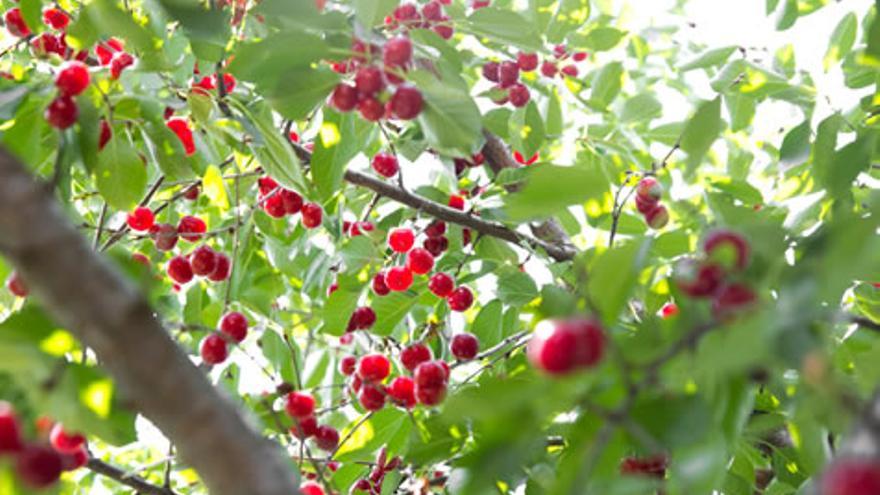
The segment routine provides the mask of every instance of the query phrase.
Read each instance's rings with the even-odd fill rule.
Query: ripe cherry
[[[713,296],[712,307],[713,315],[720,320],[724,320],[756,302],[757,298],[754,292],[746,285],[739,283],[733,283],[722,288]]]
[[[192,269],[194,274],[200,276],[207,276],[213,273],[216,268],[217,262],[217,253],[210,247],[206,245],[202,245],[192,253],[191,262]]]
[[[62,471],[73,471],[86,466],[88,462],[89,458],[88,452],[84,446],[83,446],[70,453],[66,453],[62,454]]]
[[[680,290],[691,297],[698,298],[707,297],[713,294],[721,284],[724,275],[724,271],[722,267],[713,263],[699,263],[693,260],[686,260],[677,264],[673,276],[675,281]]]
[[[208,275],[208,279],[214,282],[221,282],[226,280],[230,276],[231,265],[229,257],[222,253],[217,253],[216,258],[216,262],[214,271]]]
[[[294,424],[290,429],[290,433],[301,440],[304,440],[315,435],[318,430],[318,426],[316,418],[313,416],[294,420]]]
[[[388,288],[393,291],[405,291],[413,284],[413,275],[411,269],[402,265],[389,268],[385,275],[385,282]]]
[[[561,69],[561,73],[570,77],[577,77],[579,72],[577,67],[574,65],[566,65]]]
[[[178,241],[178,232],[177,228],[169,224],[155,224],[150,230],[150,234],[153,239],[156,249],[160,251],[169,251],[175,247]]]
[[[415,241],[415,234],[410,228],[395,228],[389,232],[388,241],[389,247],[394,251],[400,253],[406,253],[411,249]]]
[[[406,262],[408,267],[412,273],[421,275],[429,273],[434,268],[434,257],[430,252],[423,248],[414,248],[408,253]]]
[[[167,271],[170,278],[177,283],[182,285],[191,281],[194,276],[190,262],[182,256],[174,256],[168,263]]]
[[[325,495],[323,488],[317,483],[313,481],[308,481],[299,485],[299,492],[303,495]]]
[[[855,458],[853,459],[841,459],[834,462],[826,471],[821,480],[821,495],[871,495],[880,493],[880,462],[870,458],[861,459]]]
[[[154,225],[155,217],[151,209],[147,207],[139,206],[132,212],[127,215],[127,224],[132,230],[139,231],[146,231],[151,229]]]
[[[81,448],[85,445],[86,439],[82,434],[77,433],[71,434],[65,431],[60,423],[56,423],[51,430],[49,440],[53,448],[62,453],[73,453]]]
[[[656,230],[660,229],[667,225],[669,220],[669,214],[665,206],[659,205],[649,212],[644,216],[649,227]]]
[[[103,149],[112,137],[112,129],[110,125],[105,118],[100,121],[100,126],[98,146],[99,151]]]
[[[246,338],[248,330],[248,320],[241,312],[229,312],[220,320],[220,331],[227,335],[235,342],[240,343]]]
[[[432,406],[440,403],[445,396],[449,375],[448,367],[443,361],[434,360],[420,363],[414,373],[415,390],[418,401],[426,405]]]
[[[201,218],[187,215],[180,219],[177,229],[178,233],[183,240],[190,242],[195,242],[199,241],[207,230],[207,225]]]
[[[29,294],[29,290],[17,272],[12,272],[9,276],[6,281],[6,286],[9,292],[14,296],[24,298]]]
[[[118,79],[121,75],[122,71],[134,63],[134,57],[128,53],[122,52],[114,54],[110,62],[111,74],[111,79]]]
[[[433,357],[431,350],[428,346],[422,343],[415,343],[401,350],[400,358],[401,363],[406,370],[411,371],[415,370],[418,365],[424,362],[429,361],[434,358]]]
[[[580,62],[584,61],[588,57],[588,53],[584,52],[575,52],[572,57],[575,62]]]
[[[351,355],[343,357],[340,361],[339,369],[341,373],[346,376],[351,376],[355,372],[357,364],[357,358]]]
[[[40,445],[28,445],[17,455],[16,464],[16,472],[20,480],[30,487],[38,489],[46,488],[56,482],[60,477],[63,468],[62,457],[60,453],[46,446]]]
[[[483,65],[482,70],[482,74],[484,78],[492,82],[499,82],[499,63],[490,61]]]
[[[432,293],[438,297],[445,298],[452,294],[454,290],[454,281],[453,277],[443,272],[438,272],[431,277],[428,283],[428,288]]]
[[[454,336],[450,344],[450,350],[453,356],[460,361],[468,361],[475,358],[479,350],[479,341],[475,335],[468,333],[461,333]]]
[[[648,457],[628,457],[623,459],[620,466],[620,473],[626,475],[641,475],[661,479],[665,478],[668,461],[668,457],[664,454],[659,454]]]
[[[443,18],[439,21],[444,24],[437,24],[432,26],[432,30],[444,39],[447,40],[451,39],[454,33],[453,27],[449,24],[450,20],[447,16],[443,16]]]
[[[561,375],[569,373],[578,368],[595,366],[604,355],[604,334],[600,325],[593,320],[581,319],[573,319],[561,321],[543,321],[538,326],[528,348],[528,358],[534,366],[551,375]]]
[[[442,253],[446,251],[448,247],[448,240],[444,235],[439,237],[432,237],[424,240],[423,247],[435,257],[442,255]]]
[[[227,342],[219,333],[211,333],[202,340],[200,347],[200,354],[203,361],[208,364],[213,365],[219,364],[225,361],[228,356]]]
[[[180,117],[173,117],[166,122],[167,127],[178,137],[184,148],[186,155],[191,157],[195,152],[195,145],[192,131],[185,119]]]
[[[48,8],[43,11],[42,19],[45,24],[57,30],[63,30],[69,25],[69,18],[66,13],[59,9],[53,8]]]
[[[658,200],[648,196],[636,195],[635,200],[636,205],[639,212],[646,215],[653,210],[658,207],[659,203]]]
[[[441,3],[437,0],[433,0],[425,4],[422,8],[422,17],[427,20],[434,21],[438,21],[442,19],[443,13],[443,8]]]
[[[88,87],[90,80],[90,76],[87,66],[81,62],[75,61],[71,61],[64,65],[56,76],[55,83],[62,95],[71,96],[76,96],[82,93]]]
[[[636,188],[636,193],[638,197],[649,199],[657,200],[661,199],[664,189],[663,187],[655,177],[648,176],[641,179]]]
[[[318,427],[314,434],[315,443],[319,449],[329,452],[335,450],[339,442],[339,435],[336,429],[326,425],[323,425]]]
[[[403,120],[409,120],[413,119],[421,113],[424,101],[421,93],[417,88],[410,86],[399,86],[393,95],[389,103],[392,114],[397,118]]]
[[[358,400],[363,408],[369,411],[377,411],[382,409],[385,405],[386,395],[382,386],[369,383],[363,385],[358,393]]]
[[[413,50],[412,43],[408,37],[403,36],[399,36],[387,41],[383,49],[383,60],[386,65],[393,66],[405,66],[411,61]]]
[[[22,440],[20,424],[16,415],[10,404],[6,402],[0,401],[0,455],[18,452],[24,448],[24,444]]]
[[[359,361],[357,372],[359,377],[366,382],[378,382],[383,380],[390,375],[391,368],[390,361],[384,355],[378,354],[371,354],[363,356]]]
[[[372,327],[376,320],[376,314],[374,310],[366,305],[355,309],[349,321],[349,330],[364,330]]]
[[[286,212],[283,201],[279,190],[276,193],[263,199],[262,206],[265,213],[274,218],[281,218],[285,216]]]
[[[372,97],[384,88],[384,83],[382,70],[374,66],[368,66],[360,69],[355,76],[355,86],[359,99]]]
[[[386,284],[385,277],[385,273],[380,271],[373,277],[372,284],[372,288],[374,293],[379,296],[384,296],[390,293],[390,288]]]
[[[674,317],[679,314],[679,309],[677,305],[672,302],[668,302],[661,307],[660,312],[661,318],[665,319],[669,319]]]
[[[556,76],[558,69],[555,63],[548,61],[546,61],[541,64],[540,72],[546,77],[552,78]]]
[[[413,379],[403,376],[399,376],[393,380],[387,389],[387,392],[394,404],[407,409],[411,409],[415,406],[417,402],[415,394],[415,383]]]
[[[331,104],[338,110],[342,112],[348,112],[352,110],[357,106],[358,98],[357,90],[355,87],[345,83],[339,83],[333,91],[331,98]]]
[[[399,167],[397,158],[392,154],[384,152],[379,152],[373,158],[371,164],[373,169],[380,175],[386,177],[392,177],[397,174]]]
[[[446,299],[451,310],[461,312],[465,311],[470,308],[474,301],[474,296],[471,290],[464,286],[462,286],[455,289]]]
[[[285,411],[292,417],[302,419],[312,416],[314,414],[316,402],[312,395],[304,392],[291,392],[286,396]]]
[[[503,89],[511,86],[516,83],[519,77],[519,68],[516,62],[506,61],[500,64],[498,70],[499,78],[498,82]]]
[[[312,203],[307,203],[302,206],[301,213],[302,217],[301,220],[303,226],[308,229],[312,229],[321,225],[322,221],[322,209],[318,204]]]
[[[50,103],[45,112],[45,117],[49,124],[54,127],[62,130],[71,127],[76,121],[78,117],[78,108],[74,100],[70,96],[61,95],[56,98]]]
[[[520,83],[515,83],[509,88],[508,93],[509,100],[512,105],[517,108],[525,106],[530,101],[530,93],[528,87]]]
[[[31,31],[25,22],[23,17],[19,8],[16,7],[9,10],[5,13],[4,18],[7,30],[15,37],[24,37],[30,35]]]
[[[538,66],[539,61],[537,53],[524,53],[522,52],[517,55],[517,63],[518,67],[521,71],[528,72],[535,70]]]
[[[278,194],[281,200],[284,211],[287,215],[292,215],[300,212],[304,204],[304,201],[301,195],[294,191],[286,189],[282,189]]]
[[[358,104],[358,110],[362,118],[371,122],[375,122],[381,119],[385,114],[385,108],[378,99],[371,97],[367,97],[360,100]]]
[[[465,209],[465,200],[463,196],[457,195],[450,195],[448,202],[448,206],[454,209],[463,210]]]
[[[724,268],[742,270],[747,266],[750,254],[750,247],[748,241],[741,235],[735,232],[727,230],[716,230],[708,235],[703,244],[703,248],[709,258],[718,263]]]
[[[425,231],[425,235],[431,238],[440,237],[444,235],[446,231],[446,225],[443,221],[435,220],[427,227]]]

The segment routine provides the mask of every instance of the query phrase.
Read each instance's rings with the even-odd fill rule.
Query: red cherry
[[[24,444],[22,440],[20,424],[11,405],[8,402],[0,401],[0,455],[18,452],[24,448]]]
[[[636,196],[648,199],[659,200],[663,196],[664,189],[657,179],[649,176],[650,177],[645,177],[640,180],[636,188]]]
[[[429,361],[433,358],[432,353],[429,347],[422,343],[415,343],[405,348],[401,351],[400,358],[402,366],[409,371],[413,371],[417,366],[423,362]]]
[[[432,26],[432,30],[444,39],[447,40],[451,39],[454,33],[454,29],[449,23],[449,18],[445,16],[441,19],[442,24],[437,24]]]
[[[519,83],[514,83],[508,91],[508,97],[511,104],[517,108],[525,106],[530,101],[530,93],[528,87]]]
[[[263,176],[257,180],[260,195],[264,196],[270,194],[276,189],[280,187],[278,183],[272,177],[268,176]]]
[[[384,83],[382,70],[374,66],[369,66],[359,69],[355,76],[355,86],[359,98],[365,98],[373,96],[384,88]]]
[[[63,467],[62,457],[60,453],[48,447],[40,445],[31,445],[26,447],[17,455],[16,464],[16,472],[20,480],[30,487],[38,489],[45,488],[55,483],[60,477]]]
[[[86,439],[83,435],[78,433],[72,434],[65,431],[60,423],[56,423],[51,430],[49,440],[53,448],[62,453],[73,453],[81,448],[85,445]]]
[[[290,131],[288,136],[291,141],[295,143],[296,143],[300,142],[300,138],[299,134],[295,131]]]
[[[717,230],[708,235],[703,244],[703,248],[709,258],[719,263],[725,268],[742,270],[747,266],[750,254],[750,247],[748,241],[741,235],[735,232],[727,230]]]
[[[390,288],[386,285],[385,276],[385,272],[378,272],[374,277],[372,281],[372,288],[374,293],[378,296],[384,296],[390,293]]]
[[[636,206],[638,211],[643,214],[646,215],[653,210],[659,206],[659,201],[650,197],[638,195],[636,195],[635,200]]]
[[[156,249],[160,251],[169,251],[175,247],[178,241],[178,229],[172,225],[166,224],[155,224],[150,230],[150,234],[154,241]]]
[[[595,320],[589,319],[574,319],[560,324],[557,326],[567,326],[573,331],[577,339],[575,359],[575,364],[580,367],[592,367],[599,363],[604,355],[605,341],[604,331],[600,323]]]
[[[376,313],[371,307],[363,306],[358,308],[353,312],[348,325],[348,331],[368,329],[372,327],[376,320]]]
[[[408,409],[412,409],[417,404],[415,393],[415,383],[413,379],[403,376],[399,376],[392,381],[387,390],[392,402],[401,407]]]
[[[380,410],[384,407],[386,398],[385,392],[381,385],[376,385],[369,383],[363,385],[358,393],[358,400],[363,408],[369,411],[376,411]]]
[[[303,495],[326,495],[323,489],[320,485],[313,481],[307,481],[299,486],[299,492]]]
[[[393,177],[398,171],[399,167],[397,158],[392,154],[383,152],[379,152],[373,158],[371,164],[373,169],[380,175],[386,177]]]
[[[220,331],[227,335],[233,340],[238,343],[242,342],[246,338],[248,330],[248,320],[241,312],[230,312],[223,317],[220,322]]]
[[[127,224],[132,230],[139,231],[146,231],[151,229],[154,225],[155,217],[151,209],[147,207],[139,206],[132,212],[127,215]]]
[[[380,382],[390,375],[391,368],[390,361],[384,355],[378,354],[370,354],[364,356],[359,360],[357,372],[359,377],[366,382]]]
[[[68,96],[61,95],[56,98],[50,103],[45,112],[45,117],[50,125],[58,129],[66,129],[72,126],[76,121],[78,117],[78,108],[74,100]]]
[[[650,228],[658,230],[666,226],[669,220],[669,214],[667,209],[661,205],[660,204],[645,215],[646,222]]]
[[[389,102],[392,114],[397,118],[403,120],[409,120],[413,119],[420,114],[423,108],[423,98],[421,93],[417,88],[410,86],[399,86]]]
[[[112,129],[109,123],[103,118],[100,122],[100,127],[98,147],[99,151],[103,149],[112,137]]]
[[[169,262],[167,268],[167,272],[170,278],[177,283],[182,285],[191,281],[194,277],[190,262],[185,258],[181,256],[174,256]]]
[[[455,289],[446,299],[451,310],[459,312],[466,311],[474,303],[474,297],[472,292],[469,288],[462,286]]]
[[[715,294],[712,303],[712,309],[714,316],[720,320],[724,320],[756,302],[757,298],[754,292],[748,286],[738,283],[733,283],[722,288]]]
[[[668,461],[668,457],[664,454],[658,454],[653,456],[641,458],[637,457],[628,457],[623,459],[620,466],[620,473],[626,475],[642,475],[660,479],[665,478]]]
[[[302,206],[301,213],[302,214],[301,221],[303,226],[308,229],[312,229],[321,225],[323,212],[320,206],[314,203],[307,203]]]
[[[366,97],[358,102],[358,110],[362,118],[371,122],[375,122],[381,119],[385,114],[385,108],[380,101],[372,97]]]
[[[7,30],[15,37],[24,37],[30,35],[31,31],[25,22],[23,17],[19,8],[16,7],[9,10],[5,13],[4,18]]]
[[[283,199],[279,191],[265,198],[262,203],[262,207],[265,213],[274,218],[283,218],[286,214],[286,208],[285,210]]]
[[[499,82],[499,69],[500,67],[498,63],[490,61],[483,65],[482,70],[482,74],[484,78],[492,82]]]
[[[871,495],[880,493],[880,462],[870,458],[840,459],[831,464],[822,477],[820,495]]]
[[[290,433],[301,440],[304,440],[315,435],[319,429],[316,418],[313,416],[294,420],[294,424],[290,429]]]
[[[548,61],[546,61],[541,64],[540,72],[546,77],[552,78],[556,76],[558,69],[555,63]]]
[[[166,123],[167,127],[176,135],[183,145],[186,155],[191,157],[195,152],[195,146],[192,132],[186,120],[180,117],[176,117],[169,119]]]
[[[539,61],[537,53],[522,53],[522,52],[517,55],[517,63],[518,67],[521,71],[528,72],[535,70],[538,66]]]
[[[465,210],[465,200],[463,196],[457,195],[450,195],[448,202],[448,206],[455,209],[461,210]]]
[[[343,375],[347,376],[351,376],[355,371],[357,364],[357,359],[353,356],[344,356],[340,361],[340,371]]]
[[[448,368],[442,361],[433,360],[421,363],[415,370],[414,377],[416,397],[419,402],[426,405],[431,406],[439,404],[445,397],[449,375]]]
[[[76,96],[82,93],[88,87],[90,80],[90,76],[87,66],[81,62],[75,61],[71,61],[64,64],[56,77],[55,84],[62,95],[71,96]]]
[[[62,454],[62,471],[73,471],[84,467],[88,464],[89,457],[88,453],[84,446],[71,453]]]
[[[325,451],[332,452],[337,448],[339,441],[339,435],[336,429],[326,425],[323,425],[318,427],[314,434],[315,442],[318,448]]]
[[[413,50],[412,43],[408,37],[402,36],[398,36],[386,42],[383,48],[383,60],[385,65],[394,66],[405,66],[411,61]]]
[[[227,94],[233,92],[236,85],[236,81],[235,77],[231,74],[227,73],[223,73],[222,78],[224,89]],[[219,84],[217,82],[216,74],[213,74],[211,77],[213,85],[219,88]]]
[[[453,277],[443,272],[438,272],[431,277],[428,283],[428,288],[432,293],[438,297],[445,298],[452,294],[454,290],[454,281]]]
[[[422,8],[422,17],[427,20],[434,21],[438,21],[442,19],[443,13],[443,8],[440,2],[436,0],[432,0],[426,4]]]
[[[190,242],[195,242],[199,241],[207,230],[206,223],[201,218],[187,215],[181,218],[177,227],[178,233],[183,240]]]
[[[69,25],[69,17],[61,9],[49,8],[43,11],[42,19],[45,24],[57,30],[63,30]]]
[[[476,10],[487,7],[490,5],[491,1],[489,0],[473,0],[471,5],[474,10]]]
[[[339,83],[333,91],[331,98],[332,105],[338,110],[342,112],[348,112],[354,109],[357,105],[358,95],[355,87],[345,83]]]
[[[437,257],[447,250],[448,246],[448,240],[444,235],[439,237],[434,237],[426,239],[423,243],[423,247],[435,257]]]
[[[461,333],[454,336],[450,344],[450,350],[453,356],[460,361],[468,361],[474,359],[478,353],[479,349],[479,341],[475,335],[468,333]]]
[[[316,402],[313,396],[307,393],[301,392],[291,392],[286,396],[285,410],[291,417],[301,419],[313,416],[315,409]]]
[[[9,292],[15,296],[23,298],[29,294],[29,290],[17,272],[12,272],[9,276],[6,281],[6,286]]]
[[[589,55],[585,52],[575,52],[573,55],[573,60],[576,62],[581,62],[585,60],[588,56]]]
[[[425,231],[425,235],[430,238],[434,238],[443,236],[446,231],[446,225],[443,221],[435,220],[427,227]]]
[[[558,58],[566,58],[568,55],[566,46],[563,44],[558,44],[554,46],[553,51],[554,55]]]
[[[414,248],[408,253],[406,263],[411,272],[415,274],[421,275],[429,273],[434,268],[434,257],[430,252],[423,248]]]
[[[388,270],[385,275],[385,282],[388,288],[393,291],[405,291],[413,284],[413,275],[409,268],[404,266],[396,266],[389,269]]]
[[[503,89],[511,86],[516,83],[519,77],[519,68],[516,62],[506,61],[500,64],[498,70],[498,82]]]
[[[576,335],[571,330],[558,330],[550,324],[542,328],[538,327],[535,334],[529,343],[527,355],[533,366],[551,375],[562,375],[572,372],[576,366],[575,359],[577,339]]]
[[[145,255],[141,253],[133,253],[131,257],[133,261],[134,261],[143,265],[147,267],[151,267],[151,262],[149,258]]]
[[[407,228],[395,228],[389,232],[388,241],[389,247],[394,251],[400,253],[406,253],[411,249],[415,241],[415,235],[411,229]]]
[[[111,74],[111,79],[118,79],[124,69],[134,64],[134,57],[126,52],[121,52],[114,55],[113,56],[110,62]]]
[[[562,73],[570,77],[577,77],[578,75],[578,70],[576,66],[572,65],[565,65],[561,70]]]
[[[277,193],[280,198],[285,213],[291,215],[301,212],[304,202],[303,197],[294,191],[286,189],[282,189],[279,193]]]
[[[406,3],[399,6],[394,10],[392,14],[394,19],[404,24],[409,21],[415,21],[419,20],[419,14],[417,9],[415,5]]]
[[[722,267],[713,263],[698,264],[695,260],[686,260],[676,265],[673,277],[677,285],[685,294],[695,298],[707,297],[713,294],[719,287],[724,276],[724,271]]]
[[[231,268],[230,258],[222,253],[216,253],[216,262],[214,271],[209,274],[208,279],[214,282],[220,282],[224,281],[229,277]]]
[[[219,364],[225,361],[228,356],[227,342],[219,333],[211,333],[202,340],[200,347],[200,354],[203,361],[208,364],[213,365]]]
[[[677,305],[672,302],[668,302],[662,306],[660,312],[662,319],[670,319],[679,314],[679,309]]]

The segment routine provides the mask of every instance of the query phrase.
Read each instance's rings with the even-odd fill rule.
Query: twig
[[[90,470],[105,477],[112,479],[123,485],[127,486],[134,489],[139,493],[146,495],[178,495],[170,488],[154,485],[148,482],[142,477],[134,475],[129,475],[123,470],[97,459],[93,458],[88,461],[87,466]]]

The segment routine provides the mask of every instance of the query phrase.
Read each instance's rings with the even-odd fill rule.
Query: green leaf
[[[514,269],[506,272],[498,277],[498,296],[500,300],[507,304],[514,306],[522,306],[529,303],[538,296],[538,289],[533,279],[527,274]]]
[[[731,119],[731,131],[735,132],[746,129],[752,122],[755,114],[757,103],[754,98],[734,93],[724,95],[724,100]]]
[[[708,50],[681,65],[678,70],[681,72],[686,72],[691,70],[708,68],[720,65],[726,62],[737,49],[735,45]]]
[[[557,211],[571,205],[583,203],[590,199],[597,199],[609,191],[609,183],[597,162],[591,163],[579,163],[572,166],[560,166],[548,164],[542,164],[533,168],[523,189],[519,192],[505,197],[506,212],[514,219],[523,220],[551,215]]]
[[[478,337],[481,343],[481,347],[485,349],[493,346],[500,342],[503,334],[502,323],[502,315],[503,305],[500,300],[494,300],[483,306],[471,326],[471,332]]]
[[[306,71],[298,71],[291,73],[267,96],[274,109],[288,119],[297,120],[305,118],[319,105],[324,101],[339,82],[339,75],[327,68],[322,67],[318,69]]]
[[[369,125],[352,113],[340,114],[328,108],[323,112],[324,120],[321,126],[317,137],[314,141],[314,147],[311,160],[311,174],[322,200],[325,201],[339,191],[347,165],[357,154],[369,140],[369,136],[373,132],[374,126]]]
[[[340,446],[336,458],[344,463],[356,460],[372,460],[376,457],[372,454],[384,445],[387,450],[389,458],[400,452],[410,434],[412,423],[407,413],[395,408],[388,407],[375,413],[361,426],[359,421],[353,421],[348,428],[353,428],[358,424],[360,427],[349,436],[346,430],[341,431],[340,437],[348,440]]]
[[[538,151],[544,142],[545,134],[544,124],[540,114],[534,101],[530,101],[526,107],[516,109],[510,119],[509,126],[510,145],[516,150],[521,152],[525,156],[531,156]]]
[[[698,162],[708,151],[723,129],[723,122],[721,118],[721,101],[720,96],[713,100],[702,103],[686,125],[681,137],[681,148],[688,153],[691,162]]]
[[[622,64],[619,62],[613,62],[603,66],[603,67],[595,76],[592,86],[592,90],[590,98],[590,103],[601,109],[605,109],[614,99],[619,93],[622,87],[624,73]]]
[[[372,241],[366,236],[358,236],[350,239],[343,245],[340,252],[346,267],[346,271],[350,273],[355,273],[359,271],[366,265],[373,262],[381,262],[382,259]]]
[[[147,179],[146,167],[137,151],[122,136],[117,136],[115,139],[111,139],[105,147],[98,155],[98,162],[95,171],[95,179],[98,190],[110,206],[118,210],[127,211],[137,204],[143,196],[146,187]]]
[[[144,141],[152,158],[158,165],[167,180],[183,180],[195,177],[192,169],[190,160],[185,154],[182,143],[170,129],[160,120],[147,119],[143,126],[145,137]]]
[[[798,8],[798,0],[783,0],[784,2],[783,6],[778,12],[776,28],[781,31],[786,30],[794,25],[797,20],[799,15]]]
[[[361,25],[369,29],[382,21],[386,15],[390,13],[398,3],[397,0],[354,0],[353,4],[355,12],[355,17]]]
[[[217,62],[223,59],[226,44],[231,34],[230,17],[230,9],[207,8],[206,4],[184,0],[160,0],[161,4],[171,17],[179,22],[188,38],[195,54],[199,59]]]
[[[823,60],[824,69],[828,71],[830,67],[837,63],[851,51],[855,42],[858,29],[858,21],[857,17],[854,13],[850,12],[841,19],[832,34],[827,51]]]
[[[483,124],[485,128],[497,136],[503,139],[510,139],[510,134],[509,123],[513,113],[510,109],[501,107],[499,108],[495,108],[487,112],[483,116]]]
[[[610,50],[617,46],[627,33],[612,27],[599,27],[592,30],[581,38],[575,37],[571,40],[573,44],[581,45],[595,52]]]
[[[22,17],[26,25],[30,28],[32,32],[37,33],[43,29],[43,24],[41,18],[42,4],[42,0],[21,0],[19,4]]]
[[[603,319],[609,325],[616,321],[621,311],[625,306],[631,290],[636,283],[638,275],[645,260],[649,243],[643,244],[632,242],[624,244],[620,244],[604,252],[593,261],[590,267],[587,288],[591,298],[598,308]]]
[[[372,306],[376,313],[377,317],[376,322],[370,331],[376,335],[385,336],[390,335],[398,324],[406,317],[410,310],[418,300],[417,296],[412,290],[403,292],[393,292],[386,296],[374,300]]]
[[[620,119],[624,122],[647,122],[662,115],[662,105],[652,94],[646,93],[641,93],[627,100],[624,106]]]
[[[322,332],[337,336],[340,336],[345,333],[350,318],[356,307],[362,291],[362,284],[353,277],[340,275],[337,279],[338,288],[328,297],[323,309],[323,321]]]
[[[470,156],[481,138],[482,121],[478,107],[468,93],[467,86],[461,81],[441,80],[427,71],[413,71],[409,76],[422,92],[425,102],[424,108],[418,118],[419,122],[428,142],[438,151],[444,151],[455,156]]]
[[[546,37],[550,43],[562,43],[569,34],[583,27],[590,17],[591,9],[590,0],[562,0],[557,2],[545,1],[546,9],[542,9],[542,21],[539,25],[539,29]]]
[[[780,148],[780,165],[783,172],[803,163],[809,158],[810,152],[810,141],[811,133],[810,122],[807,120],[794,128],[787,133]]]
[[[496,43],[514,46],[527,51],[536,51],[542,48],[540,35],[534,25],[518,14],[510,10],[494,7],[488,7],[476,10],[466,19],[466,28],[479,36],[484,36]]]
[[[824,185],[830,182],[830,177],[832,173],[832,162],[837,144],[838,134],[844,123],[843,117],[838,114],[833,114],[822,121],[819,125],[817,129],[815,141],[812,150],[812,164],[813,172],[818,183]]]
[[[876,135],[871,133],[860,136],[853,142],[836,152],[832,161],[830,174],[826,178],[825,186],[831,196],[837,198],[844,197],[850,193],[853,182],[859,173],[870,168],[872,155],[876,141]]]

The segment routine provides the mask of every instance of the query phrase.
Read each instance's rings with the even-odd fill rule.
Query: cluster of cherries
[[[47,488],[57,482],[63,471],[71,471],[84,467],[90,458],[86,448],[86,440],[83,435],[66,432],[60,423],[51,424],[47,421],[38,421],[38,429],[49,432],[47,445],[44,441],[26,442],[23,436],[19,420],[10,404],[0,401],[0,459],[7,456],[14,460],[17,477],[26,485],[35,489]]]
[[[346,82],[339,83],[330,96],[330,102],[333,107],[342,112],[348,112],[357,109],[362,118],[368,121],[375,122],[383,118],[389,119],[412,120],[421,113],[424,102],[421,92],[415,87],[405,84],[401,76],[412,63],[413,49],[411,40],[403,34],[388,40],[381,49],[381,68],[378,64],[379,60],[378,48],[354,38],[352,45],[353,56],[345,63],[337,63],[333,65],[339,71],[355,73],[353,84]],[[389,84],[396,87],[390,96],[386,88]]]
[[[751,288],[744,283],[729,280],[732,275],[745,269],[748,264],[750,256],[750,246],[743,236],[735,232],[727,230],[716,230],[708,235],[702,245],[704,256],[697,258],[689,258],[679,263],[674,270],[673,277],[680,291],[693,298],[712,298],[712,314],[719,320],[725,320],[754,304],[757,298]]]
[[[532,365],[550,375],[558,376],[566,375],[578,370],[595,367],[602,360],[606,343],[603,329],[600,323],[594,319],[578,317],[560,320],[544,320],[538,324],[527,349],[527,355]]]
[[[863,458],[850,458],[840,459],[832,463],[823,476],[820,482],[819,495],[872,495],[880,493],[880,462],[875,458],[865,457]]]
[[[336,429],[328,425],[319,425],[315,414],[316,402],[313,396],[305,392],[294,391],[286,395],[285,402],[285,409],[294,421],[294,425],[290,429],[290,433],[302,441],[313,437],[315,445],[320,449],[329,452],[335,451],[339,442],[339,434]]]
[[[246,317],[240,312],[229,312],[221,318],[218,331],[210,333],[201,341],[200,348],[200,354],[203,362],[212,365],[220,364],[226,360],[228,356],[228,343],[240,344],[247,336],[249,323]]]
[[[301,195],[294,191],[280,187],[276,181],[267,175],[258,179],[260,202],[264,211],[273,218],[280,218],[290,215],[301,213],[301,224],[308,229],[312,229],[321,225],[323,213],[320,205],[313,203],[305,203]]]
[[[192,91],[208,96],[214,91],[219,88],[219,81],[216,74],[212,74],[200,77],[200,71],[196,63],[193,70],[194,75],[191,84]],[[222,75],[223,90],[226,94],[233,92],[236,86],[237,81],[233,75],[225,72]]]
[[[454,33],[451,21],[445,14],[443,6],[451,4],[451,0],[431,0],[421,7],[421,11],[413,3],[404,3],[398,6],[390,15],[385,18],[385,27],[391,30],[401,28],[406,30],[419,28],[432,30],[444,39],[449,40]]]
[[[660,204],[660,200],[663,194],[664,190],[663,186],[654,177],[648,176],[641,179],[636,188],[635,202],[638,211],[642,213],[648,226],[655,230],[660,229],[667,225],[669,218],[669,213],[665,206]]]
[[[488,62],[482,66],[482,74],[485,79],[496,84],[495,90],[497,95],[492,100],[498,105],[504,105],[509,102],[513,107],[524,107],[530,100],[530,93],[528,87],[519,82],[521,72],[532,72],[539,68],[539,56],[535,53],[519,52],[516,61]],[[540,66],[541,73],[548,77],[555,77],[558,71],[556,63],[547,59]],[[569,57],[565,45],[557,45],[554,49],[554,54],[558,60],[564,60]],[[573,77],[578,75],[577,65],[571,64],[565,66],[560,70],[563,74]],[[577,52],[572,57],[575,62],[584,61],[588,55],[584,52]]]
[[[668,466],[669,460],[667,454],[656,454],[645,457],[627,457],[622,460],[620,466],[620,473],[624,475],[629,475],[644,476],[664,480]]]

